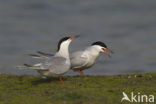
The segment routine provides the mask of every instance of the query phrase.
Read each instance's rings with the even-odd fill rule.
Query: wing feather
[[[48,71],[55,74],[62,74],[68,70],[69,70],[70,65],[67,65],[66,60],[67,62],[67,59],[62,57],[54,57],[48,60],[48,61],[44,63],[44,67],[50,70]]]
[[[80,52],[75,52],[71,54],[70,58],[71,62],[71,67],[72,69],[79,68],[80,68],[86,65],[87,63],[87,59],[88,61],[87,55],[84,55],[86,54],[82,51],[78,51]]]

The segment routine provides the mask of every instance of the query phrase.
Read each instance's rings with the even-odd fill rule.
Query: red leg
[[[79,72],[81,75],[86,77],[86,76],[81,70],[77,70],[74,72]]]
[[[60,77],[60,82],[62,85],[63,82],[62,77]]]

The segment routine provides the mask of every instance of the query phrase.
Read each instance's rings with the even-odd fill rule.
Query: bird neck
[[[99,56],[100,55],[100,51],[94,46],[92,46],[88,47],[85,51],[88,51],[86,52],[90,55],[89,56],[96,60]]]
[[[65,44],[61,45],[59,50],[56,54],[56,56],[59,56],[64,57],[68,59],[69,59],[69,49],[68,51],[69,44],[63,45]]]

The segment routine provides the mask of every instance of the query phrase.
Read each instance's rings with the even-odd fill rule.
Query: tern
[[[114,53],[109,49],[107,48],[106,44],[100,41],[96,41],[98,42],[94,42],[91,46],[88,47],[84,50],[75,52],[70,55],[71,65],[71,69],[76,72],[79,72],[81,75],[86,76],[82,71],[91,67],[94,65],[97,59],[100,55],[101,51],[102,52],[106,53],[110,58],[110,54],[106,51],[112,52],[110,53]]]
[[[60,77],[60,81],[61,83],[63,82],[62,77],[62,75],[69,71],[69,70],[71,66],[70,58],[69,56],[69,52],[68,48],[72,40],[73,40],[77,37],[75,36],[71,36],[73,37],[65,37],[60,40],[58,44],[58,51],[54,54],[55,55],[46,59],[48,60],[45,60],[45,62],[32,65],[27,64],[23,64],[27,67],[31,69],[34,69],[38,71],[42,76],[47,77]]]
[[[110,54],[106,51],[110,51],[108,52],[113,53],[113,51],[107,48],[106,44],[100,41],[99,41],[92,43],[91,46],[90,46],[85,49],[81,51],[77,51],[70,54],[71,68],[73,71],[78,72],[82,75],[85,76],[86,76],[83,72],[83,70],[87,69],[91,67],[95,64],[97,59],[100,55],[100,53],[104,52],[105,53],[110,57]],[[41,52],[42,51],[38,51],[38,53],[42,55],[42,56],[34,54],[31,54],[31,56],[38,58],[47,58],[53,56],[53,54]]]

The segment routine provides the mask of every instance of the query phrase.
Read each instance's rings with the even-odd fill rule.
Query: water
[[[72,42],[70,49],[70,53],[71,52],[82,49],[91,44],[92,42],[100,40],[106,43],[108,47],[113,49],[115,53],[109,59],[105,54],[101,54],[101,56],[98,60],[96,65],[88,70],[85,71],[86,74],[95,75],[109,75],[129,73],[137,73],[152,72],[156,72],[156,29],[156,1],[154,0],[98,0],[94,1],[86,0],[80,0],[76,1],[70,0],[61,1],[57,0],[30,0],[32,1],[24,0],[1,0],[0,3],[0,73],[23,74],[37,74],[37,71],[25,70],[19,70],[14,67],[17,65],[21,65],[24,63],[34,63],[37,61],[29,57],[25,54],[31,53],[35,53],[37,50],[54,53],[57,48],[56,44],[61,37],[69,35],[76,35],[80,34],[82,36],[80,38]],[[68,74],[75,75],[71,70]]]

